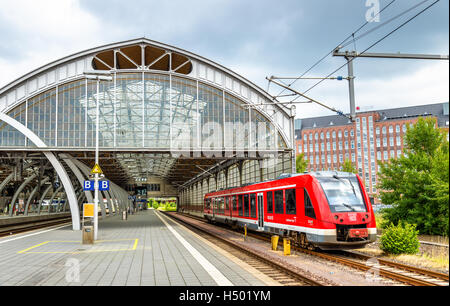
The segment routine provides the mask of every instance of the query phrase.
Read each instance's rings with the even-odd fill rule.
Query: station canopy
[[[0,90],[0,112],[4,120],[0,120],[0,154],[7,152],[48,152],[69,155],[92,168],[96,141],[96,121],[99,116],[99,136],[100,164],[107,177],[121,186],[145,181],[147,177],[160,177],[177,186],[181,186],[194,177],[206,172],[212,167],[231,160],[252,159],[263,159],[269,154],[293,154],[293,114],[291,109],[275,104],[270,96],[262,89],[230,70],[214,62],[184,50],[146,39],[142,38],[90,49],[61,59],[35,70],[12,82]],[[0,165],[0,181],[8,170]]]

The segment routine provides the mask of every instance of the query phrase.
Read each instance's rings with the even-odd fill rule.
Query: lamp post
[[[97,72],[93,73],[85,73],[85,77],[88,79],[95,80],[97,81],[96,108],[96,130],[95,153],[95,164],[98,165],[99,163],[99,88],[101,80],[106,81],[112,81],[113,79],[111,76],[102,74]],[[95,173],[94,182],[94,240],[97,240],[98,234],[98,215],[99,195],[98,197],[99,189],[99,173]],[[110,72],[105,73],[110,75]]]

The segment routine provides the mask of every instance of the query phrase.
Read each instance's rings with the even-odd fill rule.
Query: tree
[[[381,189],[380,196],[383,203],[392,204],[392,208],[384,210],[383,218],[387,224],[392,223],[397,224],[401,221],[405,221],[411,224],[416,224],[420,233],[431,234],[448,235],[449,231],[449,147],[445,135],[440,129],[436,128],[436,124],[434,118],[420,119],[413,127],[408,127],[405,137],[405,155],[387,162],[381,162],[378,188]]]
[[[341,167],[341,171],[346,172],[355,173],[356,175],[357,171],[356,169],[353,165],[352,162],[348,159],[346,159]]]
[[[306,171],[307,167],[307,162],[304,157],[304,153],[300,153],[302,154],[297,155],[296,160],[296,172],[298,173],[302,173]]]

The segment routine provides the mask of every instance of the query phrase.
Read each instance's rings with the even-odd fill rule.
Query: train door
[[[263,197],[263,193],[258,193],[257,196],[258,214],[258,228],[259,230],[263,230],[264,228],[264,212]]]

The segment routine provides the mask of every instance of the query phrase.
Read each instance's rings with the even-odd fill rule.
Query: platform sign
[[[86,191],[94,191],[94,181],[87,180],[87,182],[85,179],[83,186],[83,190]]]
[[[109,188],[109,181],[107,180],[101,180],[103,181],[99,181],[99,190],[107,190],[108,192]]]
[[[94,217],[94,204],[90,203],[85,203],[83,206],[83,216],[86,217]]]
[[[94,191],[95,189],[95,181],[93,180],[86,180],[85,182],[84,180],[83,189],[85,191]],[[98,190],[103,191],[108,191],[110,182],[107,180],[103,180],[99,181],[99,186]]]

